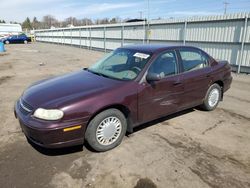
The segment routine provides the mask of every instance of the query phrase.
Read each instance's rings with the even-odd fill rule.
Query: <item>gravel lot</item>
[[[250,187],[250,75],[233,75],[234,79],[232,87],[225,95],[224,100],[214,112],[206,112],[192,109],[143,125],[132,134],[124,138],[120,146],[110,151],[103,153],[96,153],[85,147],[75,147],[67,149],[53,150],[46,150],[29,144],[21,131],[18,122],[13,115],[13,105],[26,87],[37,80],[78,70],[91,64],[104,54],[100,52],[92,51],[71,47],[40,43],[24,45],[6,45],[7,52],[0,55],[0,120],[1,124],[0,131],[0,187],[85,187],[113,187],[124,188],[134,187],[138,188],[147,187],[174,187],[181,188],[191,187],[204,188],[208,187],[219,188],[238,187],[236,188]]]

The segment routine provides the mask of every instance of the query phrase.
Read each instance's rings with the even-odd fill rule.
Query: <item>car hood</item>
[[[101,94],[105,91],[114,87],[122,83],[122,81],[116,80],[111,79],[100,76],[84,70],[76,72],[38,82],[32,85],[23,93],[22,98],[25,102],[35,108],[41,107],[44,108],[57,108],[61,107],[66,103],[72,100],[83,99],[94,94]]]

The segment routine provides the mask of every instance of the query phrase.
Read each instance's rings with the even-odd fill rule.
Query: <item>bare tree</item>
[[[44,28],[51,28],[52,26],[57,27],[60,25],[58,21],[54,16],[50,15],[45,15],[47,16],[44,16],[42,21],[44,26]]]
[[[95,22],[95,24],[109,24],[109,19],[108,18],[104,18],[102,19],[97,19]]]
[[[116,23],[120,23],[121,21],[122,20],[118,17],[115,17],[111,19],[110,22],[112,24]]]
[[[70,25],[77,26],[78,24],[78,20],[74,17],[70,17],[66,18],[64,22],[65,22],[66,26]]]
[[[27,28],[41,29],[48,29],[52,27],[67,27],[71,25],[76,26],[81,26],[97,24],[111,24],[118,23],[126,21],[126,20],[127,19],[123,20],[118,17],[114,17],[110,19],[109,18],[105,18],[97,19],[94,21],[89,18],[86,18],[78,19],[74,17],[69,17],[62,21],[58,21],[54,16],[50,15],[45,15],[40,22],[35,16],[32,21],[31,23],[29,19],[27,20],[25,20],[23,25]],[[5,21],[1,21],[0,19],[0,23]]]
[[[80,20],[80,25],[92,25],[93,23],[91,19],[87,18],[84,18]]]
[[[36,19],[38,18],[34,17],[32,23],[31,24],[33,29],[39,29],[40,27],[39,28],[40,22]]]

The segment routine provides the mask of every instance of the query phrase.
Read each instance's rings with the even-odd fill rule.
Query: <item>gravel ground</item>
[[[1,124],[0,133],[0,187],[80,187],[134,187],[138,188],[147,187],[153,188],[157,187],[198,188],[202,187],[223,188],[235,187],[239,188],[250,187],[250,75],[234,75],[232,87],[225,95],[224,99],[215,111],[209,112],[200,111],[196,109],[190,109],[167,117],[141,126],[132,134],[124,138],[120,146],[110,151],[103,153],[96,153],[85,147],[74,147],[66,149],[48,150],[29,144],[21,131],[18,122],[13,115],[13,105],[26,87],[37,80],[78,70],[91,64],[104,55],[102,52],[91,51],[72,47],[40,43],[35,43],[26,45],[6,45],[7,52],[0,54],[0,120]]]

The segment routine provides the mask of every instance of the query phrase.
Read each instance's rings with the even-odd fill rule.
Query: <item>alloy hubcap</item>
[[[209,106],[213,107],[218,103],[220,94],[219,95],[219,90],[216,88],[214,88],[210,93],[208,98],[208,102]]]
[[[106,117],[98,126],[96,132],[96,137],[98,142],[102,145],[109,145],[115,142],[119,137],[121,133],[122,128],[121,123],[121,121],[116,117]]]

